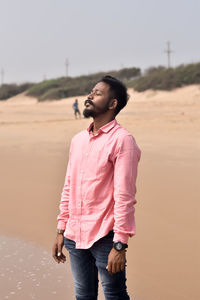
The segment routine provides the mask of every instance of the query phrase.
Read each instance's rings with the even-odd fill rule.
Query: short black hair
[[[118,103],[116,108],[115,111],[115,115],[117,115],[121,110],[121,109],[125,107],[128,101],[129,97],[127,93],[127,89],[125,85],[119,80],[116,78],[109,75],[107,75],[103,77],[97,82],[103,82],[109,85],[111,94],[111,97],[117,99]]]

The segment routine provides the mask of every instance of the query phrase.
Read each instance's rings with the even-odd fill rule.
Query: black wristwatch
[[[114,249],[118,251],[124,250],[124,249],[128,248],[128,245],[120,242],[121,241],[117,242],[114,242],[113,245]]]

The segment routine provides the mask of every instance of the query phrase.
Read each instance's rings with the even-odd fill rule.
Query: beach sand
[[[137,230],[136,236],[130,239],[127,255],[128,265],[127,270],[128,290],[133,300],[198,300],[200,293],[199,281],[200,271],[200,243],[199,239],[200,217],[200,205],[199,201],[200,187],[199,181],[200,175],[200,86],[194,85],[168,92],[160,91],[147,91],[143,93],[137,93],[131,90],[129,103],[117,117],[118,122],[132,133],[142,151],[137,184],[136,222]],[[37,253],[41,248],[48,253],[48,259],[47,268],[52,267],[49,282],[48,275],[43,287],[39,287],[41,294],[27,294],[26,300],[34,296],[38,300],[55,299],[55,291],[60,300],[72,300],[72,284],[68,287],[68,281],[72,282],[69,262],[62,266],[50,261],[51,248],[55,238],[56,222],[60,197],[67,165],[69,144],[72,137],[78,132],[86,128],[92,120],[74,120],[72,105],[74,98],[42,103],[38,103],[36,99],[21,94],[6,101],[0,101],[0,164],[1,192],[0,227],[1,241],[5,240],[11,260],[5,259],[1,273],[5,273],[6,266],[15,273],[18,269],[13,267],[13,257],[17,251],[13,244],[16,240],[24,245],[17,255],[18,259],[27,257],[28,253]],[[15,292],[4,279],[4,299],[24,299],[10,292]],[[24,282],[24,290],[29,291],[30,278],[22,280],[19,269],[17,280],[15,284],[17,289],[17,282]],[[36,255],[27,272],[34,272],[33,266],[37,266],[42,260],[42,255]],[[1,244],[1,256],[5,257],[5,244]],[[81,111],[85,97],[78,97]],[[48,270],[38,270],[37,279]],[[31,250],[30,242],[34,243],[35,250]],[[55,276],[54,286],[52,283],[52,272]],[[60,272],[62,283],[57,281]],[[104,299],[102,294],[99,299]]]
[[[73,299],[73,283],[71,277],[70,265],[59,265],[54,263],[50,254],[46,249],[36,246],[32,243],[28,243],[20,239],[3,236],[0,236],[0,274],[1,282],[0,299],[12,299],[19,300],[36,299],[34,300],[43,299],[53,300],[60,299]],[[65,295],[69,296],[64,298]]]

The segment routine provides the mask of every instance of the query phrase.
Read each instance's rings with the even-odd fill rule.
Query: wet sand
[[[195,300],[199,299],[200,249],[199,233],[200,221],[199,187],[200,169],[200,90],[199,86],[191,86],[170,92],[157,92],[149,91],[140,94],[130,91],[131,98],[127,106],[117,118],[118,122],[130,131],[135,137],[142,150],[142,158],[140,164],[137,185],[136,223],[137,227],[137,235],[130,239],[128,253],[128,289],[132,299],[137,300]],[[69,143],[74,134],[87,127],[91,120],[75,120],[73,115],[72,108],[73,99],[67,99],[57,102],[38,103],[35,99],[20,95],[7,101],[0,102],[0,154],[1,166],[0,171],[1,185],[0,234],[5,236],[23,239],[27,242],[34,242],[36,247],[42,247],[46,249],[50,261],[50,251],[55,238],[56,218],[58,211],[58,206],[67,164]],[[51,271],[55,276],[60,273],[63,278],[63,291],[72,292],[72,286],[70,290],[65,281],[71,278],[71,274],[66,263],[64,271],[68,273],[63,276],[63,267],[52,262],[56,269]],[[50,279],[46,289],[39,288],[42,294],[34,299],[55,299],[53,292],[59,293],[60,289],[59,281],[53,290]],[[10,288],[3,295],[15,298],[17,294],[8,294],[16,291],[19,282],[24,280],[19,279],[14,283],[15,291]],[[37,259],[30,262],[31,268],[26,271],[34,273]],[[85,97],[78,97],[81,111]],[[15,257],[16,250],[9,246],[11,257]],[[38,270],[37,277],[40,282],[44,271]],[[56,296],[60,299],[73,299],[71,295],[61,298]],[[27,254],[25,246],[21,251]],[[25,258],[19,252],[18,258]],[[32,299],[30,294],[26,294],[28,299]],[[3,263],[4,269],[9,261]],[[43,260],[40,255],[39,261]]]
[[[45,249],[19,239],[4,236],[0,236],[0,272],[1,284],[0,299],[9,299],[22,300],[33,299],[37,300],[47,299],[51,300],[60,299],[73,299],[71,273],[69,264],[62,265],[58,265],[53,262],[49,252]],[[64,297],[65,294],[69,297]]]

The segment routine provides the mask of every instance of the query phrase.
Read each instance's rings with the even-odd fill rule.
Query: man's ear
[[[109,109],[116,109],[118,102],[118,100],[116,99],[111,99],[109,106]]]

